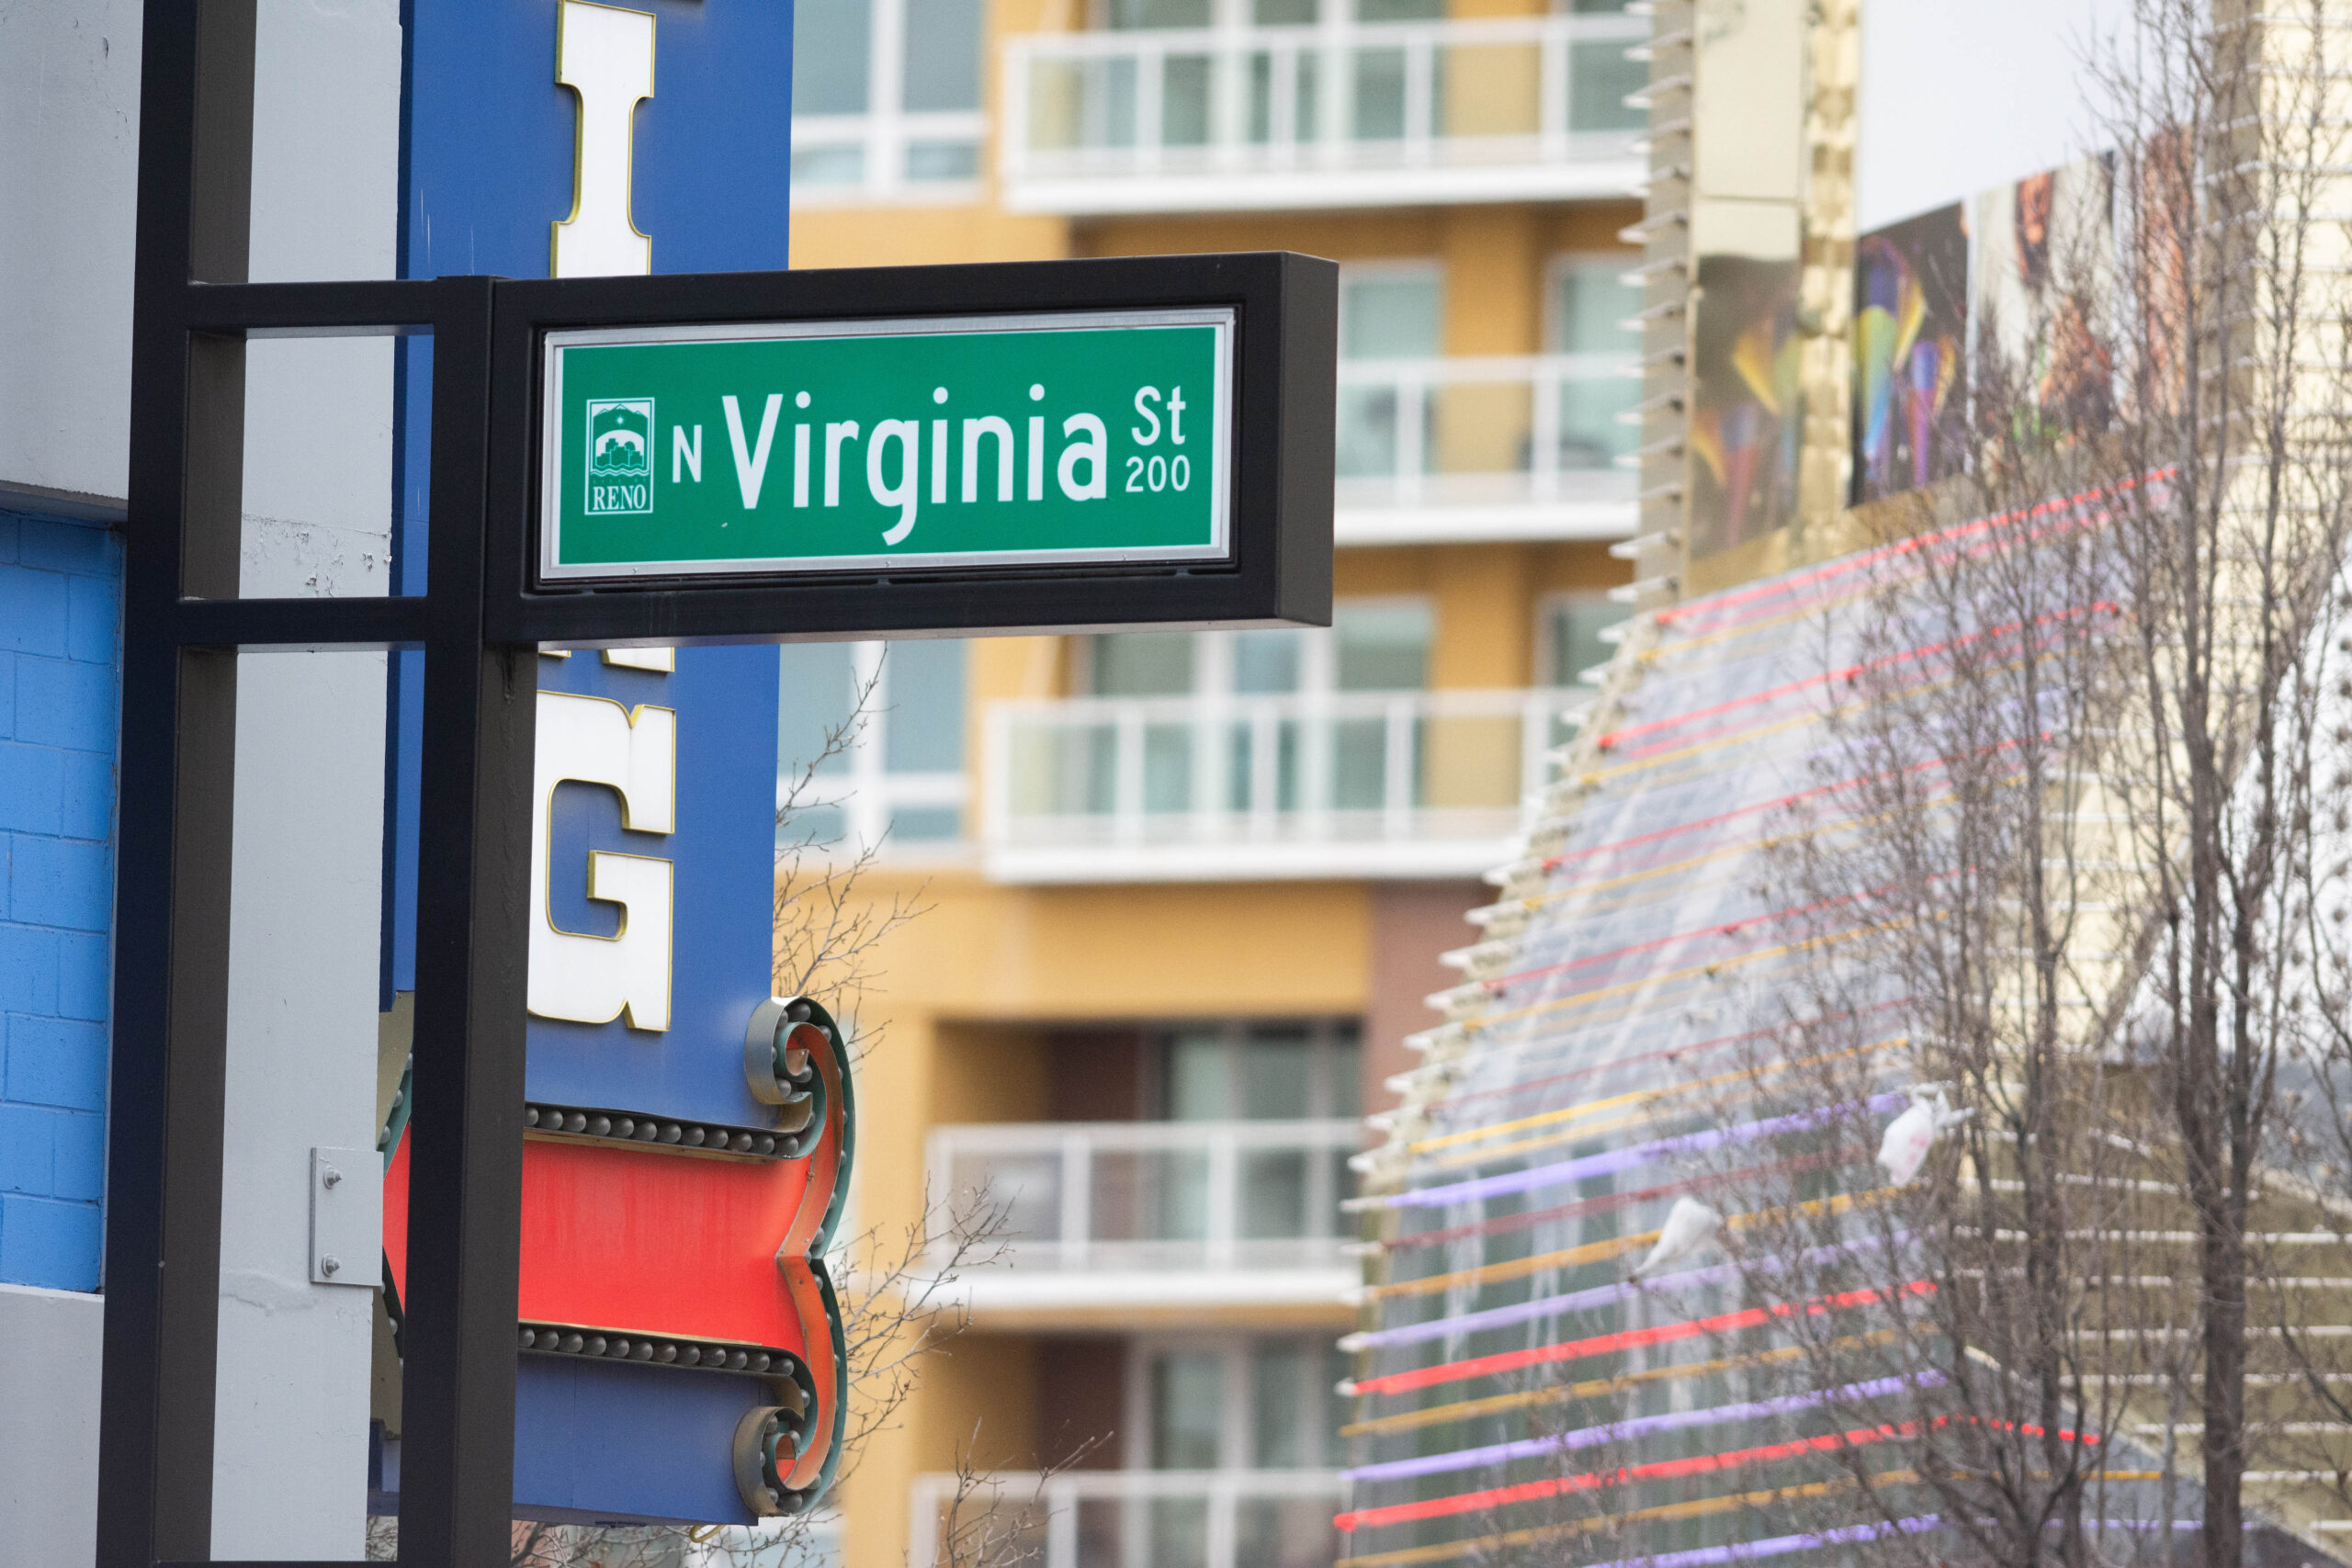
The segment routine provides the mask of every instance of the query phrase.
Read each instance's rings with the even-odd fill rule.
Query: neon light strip
[[[1609,1260],[1656,1244],[1662,1231],[1654,1229],[1642,1233],[1602,1240],[1560,1250],[1415,1279],[1384,1283],[1365,1290],[1363,1298],[1373,1301],[1432,1294],[1467,1284],[1490,1283],[1560,1269]]]
[[[1708,1474],[1833,1450],[1863,1447],[1917,1435],[1918,1423],[1904,1422],[1796,1438],[1715,1454],[1692,1456],[1569,1476],[1550,1478],[1469,1493],[1343,1513],[1334,1518],[1334,1527],[1344,1531],[1425,1520],[1622,1485]]]
[[[1791,1345],[1766,1351],[1647,1369],[1642,1371],[1405,1411],[1350,1424],[1339,1429],[1339,1437],[1378,1436],[1495,1415],[1536,1404],[1566,1403],[1619,1393],[1655,1382],[1671,1382],[1800,1359],[1812,1352],[1806,1345]],[[1830,1342],[1826,1348],[1842,1351],[1893,1344],[1901,1331],[1884,1327],[1864,1335],[1842,1337]]]
[[[1706,612],[1731,609],[1842,576],[1892,559],[2032,522],[2035,518],[2076,512],[2093,504],[2125,497],[2143,485],[2159,484],[2174,476],[2177,469],[2169,465],[2138,477],[2098,484],[2065,497],[2055,497],[1849,556],[1785,577],[1660,610],[1654,619],[1662,626],[1694,618]],[[1717,635],[1727,628],[1714,627],[1698,635]]]
[[[1852,1481],[1828,1481],[1662,1506],[1568,1524],[1540,1526],[1491,1535],[1340,1560],[1335,1568],[1372,1568],[1375,1565],[1427,1562],[1458,1558],[1476,1550],[1536,1544],[1623,1524],[1698,1517],[1773,1504],[1832,1495],[1855,1490]],[[1913,1484],[1919,1479],[1909,1470],[1886,1472],[1872,1478],[1874,1485],[1895,1486]],[[1649,1568],[1666,1559],[1649,1558],[1603,1568]]]
[[[1644,1281],[1622,1281],[1481,1311],[1350,1335],[1342,1343],[1343,1349],[1375,1348],[1422,1342],[1609,1305],[1638,1296],[1673,1293],[1703,1286],[1732,1282],[1739,1278],[1739,1265],[1725,1263]],[[1908,1240],[1908,1232],[1898,1232],[1891,1238],[1867,1237],[1807,1249],[1799,1256],[1798,1266],[1810,1266],[1842,1256],[1860,1255],[1878,1250],[1890,1240],[1898,1246]],[[1758,1274],[1782,1273],[1788,1265],[1770,1259],[1754,1269]]]
[[[1907,1095],[1890,1092],[1823,1109],[1685,1134],[1524,1170],[1358,1201],[1358,1207],[1387,1209],[1425,1208],[1569,1182],[1592,1176],[1613,1174],[1679,1154],[1703,1152],[1729,1145],[1820,1127],[1838,1119],[1861,1113],[1882,1113],[1908,1104]]]
[[[1931,1370],[1914,1375],[1893,1375],[1826,1391],[1818,1390],[1698,1409],[1663,1413],[1546,1436],[1366,1465],[1342,1472],[1351,1482],[1391,1481],[1491,1466],[1621,1440],[1637,1439],[1664,1432],[1731,1424],[1813,1409],[1835,1400],[1860,1401],[1883,1397],[1911,1387],[1939,1387],[1946,1380],[1941,1373]]]
[[[1657,733],[1705,718],[1717,716],[1817,686],[1849,680],[1867,671],[1894,668],[1984,640],[2003,637],[2027,631],[2025,622],[2015,621],[1976,629],[1834,670],[1809,675],[1769,688],[1724,699],[1714,704],[1621,728],[1598,738],[1596,745],[1604,751],[1615,750],[1623,741]],[[2098,614],[2119,615],[2120,607],[2106,600],[2036,615],[2033,626]],[[1736,739],[1741,731],[1717,730],[1701,739]],[[1651,755],[1657,747],[1623,753],[1628,760]],[[1941,683],[1936,681],[1921,681],[1917,689]],[[1685,748],[1701,743],[1696,739],[1680,743]]]
[[[1587,1006],[1614,998],[1660,990],[1683,980],[1720,979],[1724,973],[1758,962],[1833,945],[1860,933],[1856,930],[1768,947],[1729,958],[1692,964],[1679,970],[1640,976],[1617,984],[1466,1020],[1462,1026],[1466,1035],[1482,1032],[1500,1025],[1569,1008]],[[1899,930],[1906,922],[1890,921],[1872,929],[1882,931]]]
[[[1434,1276],[1378,1285],[1364,1292],[1367,1300],[1430,1294],[1464,1284],[1489,1283],[1614,1258],[1655,1243],[1663,1231],[1653,1230],[1528,1258],[1500,1261]],[[1846,1193],[1732,1216],[1724,1224],[1735,1230],[1797,1215],[1837,1215],[1857,1206],[1867,1206],[1893,1194],[1895,1189],[1874,1189],[1859,1194]]]
[[[1840,1162],[1840,1151],[1824,1150],[1789,1159],[1719,1172],[1623,1192],[1616,1192],[1471,1224],[1402,1235],[1378,1245],[1391,1257],[1412,1248],[1439,1245],[1470,1237],[1494,1235],[1538,1225],[1608,1213],[1645,1201],[1688,1194],[1776,1174],[1790,1174],[1820,1168]]]
[[[1607,1072],[1636,1066],[1652,1062],[1705,1054],[1773,1034],[1773,1029],[1753,1029],[1733,1035],[1717,1037],[1683,1045],[1663,1047],[1637,1055],[1600,1062],[1549,1077],[1494,1088],[1448,1095],[1444,1104],[1449,1110],[1479,1100],[1522,1094]],[[1866,1011],[1873,1014],[1905,1005],[1902,1000],[1874,1003]],[[1811,1021],[1824,1024],[1843,1021],[1857,1015],[1841,1011]]]
[[[1638,657],[1637,662],[1645,671],[1664,661],[1848,607],[1894,584],[1867,582],[1808,597],[1787,607],[1736,619],[1725,619],[1686,633],[1679,641],[1662,642]],[[2025,543],[2030,546],[2066,528],[2102,528],[2113,514],[2109,507],[2084,516],[2081,496],[2065,502],[2055,502],[1905,543],[1900,554],[1986,529],[1996,531],[2010,523],[2027,521]],[[1682,619],[1723,611],[1758,597],[1783,595],[1821,573],[1839,575],[1886,558],[1889,547],[1851,557],[1796,579],[1783,579],[1730,595],[1720,595],[1658,612],[1652,623],[1663,629]],[[1993,541],[1945,551],[1937,558],[1947,563],[1969,555],[1980,558],[2012,547]],[[2073,513],[2074,522],[2054,527],[2032,528],[2030,518],[2058,512]],[[1915,571],[1905,581],[1914,580],[1922,573]]]
[[[1818,1533],[1803,1533],[1749,1542],[1695,1549],[1599,1565],[1602,1568],[1706,1568],[1710,1565],[1778,1556],[1835,1545],[1844,1545],[1882,1539],[1897,1533],[1917,1534],[1939,1528],[1939,1515],[1922,1515],[1888,1523],[1883,1521],[1837,1529]]]
[[[1939,1515],[1924,1515],[1894,1521],[1840,1528],[1817,1534],[1792,1535],[1611,1562],[1594,1568],[1702,1568],[1706,1565],[1751,1561],[1901,1533],[1915,1534],[1940,1528]],[[1340,1559],[1334,1568],[1391,1568],[1451,1560],[1479,1551],[1535,1545],[1589,1530],[1590,1526],[1548,1526],[1494,1534],[1426,1546]],[[1727,1498],[1730,1506],[1746,1506],[1789,1500],[1801,1492],[1823,1495],[1822,1488],[1800,1488]],[[2152,1531],[2162,1528],[2160,1522],[2109,1519],[2088,1522],[2096,1529]],[[1619,1517],[1627,1521],[1692,1517],[1689,1505]],[[1881,1485],[1914,1483],[1917,1477],[1906,1472],[1894,1472],[1873,1478]],[[2202,1520],[2175,1520],[2175,1531],[2201,1529]],[[2262,1528],[2260,1521],[2248,1521],[2242,1527],[2249,1532]],[[1711,1506],[1706,1511],[1729,1511],[1725,1506]]]
[[[1919,1435],[1923,1423],[1906,1421],[1792,1439],[1711,1455],[1690,1456],[1570,1476],[1550,1478],[1469,1493],[1343,1513],[1335,1517],[1334,1526],[1343,1532],[1430,1519],[1623,1485],[1710,1474],[1824,1452],[1901,1440]],[[1726,1510],[1748,1499],[1734,1496],[1704,1499],[1682,1506],[1692,1514]],[[1661,1514],[1654,1508],[1587,1521],[1587,1529]],[[1895,1474],[1916,1480],[1913,1472],[1883,1472],[1873,1479],[1878,1485],[1892,1484]],[[2146,1472],[2094,1472],[2116,1480],[2144,1478]],[[1952,1417],[1939,1417],[1925,1424],[1925,1429],[1935,1430],[1951,1423]],[[1899,1385],[1905,1380],[1893,1378],[1880,1381]],[[1853,1483],[1830,1483],[1840,1491]],[[1864,1385],[1838,1392],[1851,1393]]]
[[[1605,1111],[1648,1105],[1731,1083],[1760,1079],[1802,1067],[1819,1066],[1899,1047],[1908,1043],[1907,1035],[1894,1037],[1802,1059],[1778,1059],[1753,1068],[1739,1068],[1660,1088],[1634,1090],[1558,1111],[1543,1112],[1498,1123],[1453,1132],[1408,1144],[1408,1152],[1418,1155],[1479,1139],[1576,1121]]]
[[[1785,1303],[1732,1312],[1705,1318],[1620,1331],[1579,1340],[1493,1354],[1356,1381],[1344,1391],[1361,1395],[1400,1393],[1536,1366],[1573,1360],[1629,1349],[1764,1326],[1803,1312],[1808,1316],[1880,1303],[1892,1297],[1904,1298],[1933,1294],[1937,1287],[1930,1280],[1917,1280],[1886,1291],[1872,1287],[1843,1292],[1800,1305]]]
[[[1738,818],[1794,806],[1818,795],[1832,795],[1905,773],[1932,770],[1948,765],[1948,759],[1938,757],[1905,764],[1902,769],[1859,775],[1741,807],[1710,817],[1653,829],[1629,838],[1612,840],[1545,858],[1540,868],[1548,874],[1573,862],[1723,825]],[[1659,868],[1655,863],[1642,870],[1521,900],[1523,906],[1550,901],[1579,890],[1609,886]],[[1976,754],[2010,748],[2016,741],[2008,739],[1979,750]],[[1760,838],[1741,841],[1751,848],[1765,841]],[[1692,863],[1706,856],[1690,856],[1683,863]]]
[[[1622,761],[1594,767],[1576,776],[1577,783],[1591,786],[1729,746],[1743,746],[1776,735],[1883,705],[1874,698],[1863,697],[1845,704],[1758,725],[1748,729],[1718,733],[1666,749],[1652,748],[1636,752]],[[1905,689],[1905,695],[1917,695],[1951,684],[1951,677],[1921,681]],[[2103,603],[2086,608],[2075,608],[2037,618],[2037,624],[2060,617],[2088,614],[2093,610],[2116,608]]]

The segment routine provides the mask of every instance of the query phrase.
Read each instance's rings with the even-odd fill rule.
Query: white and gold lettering
[[[648,647],[604,649],[601,659],[605,665],[662,673],[674,673],[676,650],[673,647],[651,646]],[[572,650],[542,647],[538,651],[543,658],[570,659]]]
[[[537,1016],[590,1023],[605,1023],[626,1014],[629,1028],[656,1032],[669,1028],[674,895],[672,862],[653,857],[594,851],[585,870],[588,897],[621,906],[620,929],[612,938],[563,931],[555,925],[550,903],[552,799],[558,784],[577,781],[611,788],[619,795],[625,829],[662,835],[675,831],[677,726],[675,710],[648,705],[628,709],[606,699],[542,692],[537,700],[533,855],[533,916],[527,980],[527,1010]]]
[[[655,646],[626,649],[607,649],[603,651],[603,660],[606,665],[662,673],[673,673],[675,667],[675,649],[669,647]]]
[[[648,274],[650,270],[650,239],[637,230],[631,218],[634,116],[638,101],[653,96],[654,16],[581,0],[562,0],[559,9],[557,80],[576,94],[574,198],[571,215],[553,224],[551,273],[558,277]]]

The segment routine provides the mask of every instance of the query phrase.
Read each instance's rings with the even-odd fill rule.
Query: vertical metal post
[[[447,298],[435,347],[429,629],[425,659],[421,817],[435,845],[419,863],[409,1310],[404,1337],[405,1415],[401,1519],[402,1560],[435,1564],[503,1561],[510,1544],[525,1049],[532,773],[537,698],[536,649],[481,644],[492,282],[468,276],[435,284]]]
[[[193,352],[184,308],[190,280],[243,281],[249,233],[254,0],[204,0],[204,4],[153,7],[144,26],[135,304],[149,330],[135,338],[125,580],[122,735],[147,761],[121,771],[119,866],[148,873],[118,875],[98,1552],[107,1566],[209,1556],[234,750],[235,652],[182,648],[175,627],[180,598],[233,595],[242,505],[243,341],[210,340]]]

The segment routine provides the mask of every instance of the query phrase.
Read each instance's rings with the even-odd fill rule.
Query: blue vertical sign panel
[[[624,827],[618,794],[588,784],[558,784],[550,805],[548,919],[558,929],[594,936],[616,931],[619,906],[587,897],[592,852],[663,859],[673,868],[674,923],[668,1028],[530,1020],[528,1080],[532,1101],[626,1108],[685,1120],[743,1124],[760,1119],[741,1069],[745,1023],[770,989],[778,666],[773,649],[680,649],[672,673],[615,666],[593,652],[541,660],[541,687],[675,712],[676,821],[658,836]],[[405,0],[401,247],[403,276],[548,276],[552,224],[575,209],[575,161],[595,157],[580,96],[558,82],[560,0]],[[792,6],[773,0],[638,0],[617,10],[653,18],[652,85],[630,119],[624,186],[633,229],[649,237],[653,271],[696,272],[783,268],[787,255]],[[760,1380],[523,1356],[516,1438],[516,1509],[520,1517],[749,1520],[726,1470],[736,1422],[767,1396]],[[421,666],[408,654],[395,663],[386,993],[413,988]],[[403,340],[396,592],[424,588],[431,344]],[[586,179],[612,178],[609,158]]]
[[[541,661],[540,688],[600,697],[628,706],[666,706],[678,712],[677,815],[674,832],[656,835],[625,830],[619,797],[611,790],[573,782],[556,785],[550,838],[549,916],[562,931],[617,935],[619,907],[587,897],[585,870],[595,850],[659,857],[673,865],[674,924],[670,1028],[660,1032],[532,1018],[526,1093],[533,1103],[619,1109],[682,1121],[754,1126],[770,1119],[770,1110],[754,1100],[741,1067],[746,1023],[771,991],[772,916],[779,660],[772,646],[680,649],[672,675],[611,666],[593,653]],[[753,705],[764,703],[767,721],[751,720]]]

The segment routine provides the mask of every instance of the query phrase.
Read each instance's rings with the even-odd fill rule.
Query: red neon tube
[[[1794,1315],[1801,1309],[1794,1303],[1782,1303],[1676,1323],[1620,1331],[1586,1339],[1491,1355],[1357,1381],[1352,1391],[1360,1395],[1399,1393],[1534,1366],[1574,1360],[1626,1349],[1758,1327]],[[1890,1292],[1871,1287],[1819,1299],[1801,1308],[1809,1315],[1880,1303]],[[1932,1281],[1918,1279],[1895,1288],[1892,1293],[1905,1298],[1934,1293]]]

